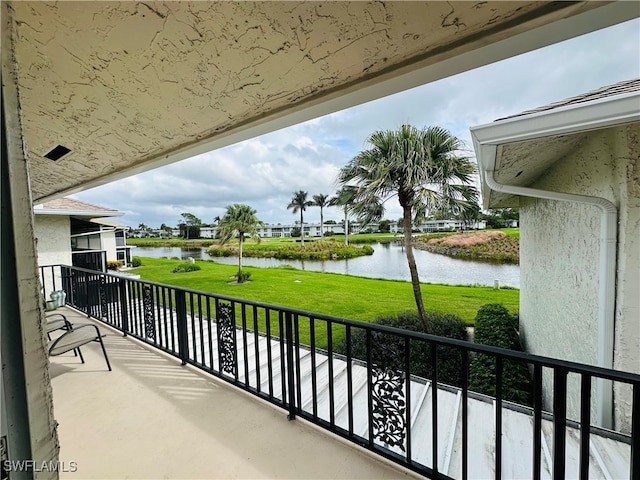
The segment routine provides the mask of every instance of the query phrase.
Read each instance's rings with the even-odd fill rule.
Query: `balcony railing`
[[[290,419],[301,417],[386,458],[430,478],[510,477],[597,478],[604,474],[616,478],[640,478],[640,375],[600,368],[340,318],[202,292],[73,267],[56,265],[39,268],[44,285],[65,289],[67,304],[129,335],[286,410]],[[630,390],[631,428],[627,433],[606,431],[592,425],[592,386],[604,380]],[[503,399],[504,372],[510,363],[526,362],[532,374],[532,407],[514,404]],[[481,354],[495,358],[495,398],[469,391],[469,367],[473,356]],[[447,361],[460,366],[459,385],[451,386],[438,381]],[[579,383],[579,416],[573,419],[567,412],[569,383]],[[417,376],[411,352],[420,349],[428,353],[427,375]],[[547,377],[552,379],[553,399],[550,405],[543,405],[543,380]],[[601,455],[598,449],[607,449],[614,454]]]

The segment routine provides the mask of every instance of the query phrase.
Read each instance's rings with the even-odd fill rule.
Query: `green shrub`
[[[238,283],[243,283],[249,280],[251,276],[251,273],[244,271],[238,271],[234,276],[237,280]]]
[[[131,265],[133,267],[137,267],[142,266],[142,261],[141,257],[134,256],[133,258],[132,256]]]
[[[215,246],[211,246],[207,252],[210,256],[215,257],[226,257],[237,256],[238,252],[238,249],[227,247]]]
[[[478,311],[475,322],[474,341],[478,343],[504,348],[517,351],[522,351],[518,331],[518,323],[517,318],[511,315],[505,307],[499,304],[488,304],[481,307]],[[502,387],[503,399],[523,404],[531,405],[531,391],[530,376],[527,364],[523,362],[504,360],[503,365],[503,378]],[[475,354],[470,367],[470,390],[493,396],[496,392],[496,360],[493,355]]]
[[[181,273],[201,270],[201,266],[194,263],[187,262],[183,262],[177,266],[172,270],[172,273]]]
[[[117,271],[119,268],[123,266],[123,263],[119,261],[112,260],[108,260],[107,263],[107,270]]]
[[[390,363],[393,368],[404,369],[404,339],[395,335],[379,332],[372,332],[372,359],[375,364],[379,351],[385,358],[386,362]],[[456,348],[439,345],[437,351],[438,382],[458,386],[462,386],[462,358],[461,351]],[[428,333],[439,336],[461,340],[468,340],[468,334],[464,320],[453,314],[431,311],[426,313],[430,329]],[[432,379],[432,343],[426,341],[410,340],[410,374],[425,378]],[[418,332],[426,333],[417,312],[399,312],[396,316],[387,316],[376,319],[375,324],[395,327]],[[352,357],[366,360],[366,332],[361,329],[352,329]],[[336,349],[340,353],[346,354],[346,340],[342,340]]]

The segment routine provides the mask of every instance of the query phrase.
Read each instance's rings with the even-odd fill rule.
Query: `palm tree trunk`
[[[240,234],[239,241],[239,258],[238,262],[239,267],[237,281],[239,283],[243,283],[242,275],[242,263],[243,243],[243,236],[244,235]]]
[[[321,240],[324,240],[323,220],[323,207],[320,207],[321,211]]]
[[[301,238],[301,245],[304,245],[304,232],[303,215],[302,211],[301,209],[300,216],[300,220]]]
[[[412,245],[412,230],[411,207],[403,207],[403,223],[405,250],[409,268],[414,295],[419,317],[427,333],[429,330],[429,326],[426,319],[426,315],[422,298],[419,278]]]
[[[348,245],[348,236],[349,232],[348,217],[348,213],[346,209],[346,207],[344,212],[345,214],[344,227],[345,241],[345,245]]]

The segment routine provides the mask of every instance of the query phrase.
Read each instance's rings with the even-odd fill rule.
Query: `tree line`
[[[349,226],[349,211],[354,199],[354,192],[348,188],[341,188],[334,197],[322,194],[314,195],[311,201],[307,201],[308,192],[300,191],[294,192],[292,200],[287,208],[293,209],[292,205],[298,204],[298,209],[292,213],[304,212],[299,205],[304,204],[304,207],[320,207],[321,240],[325,238],[324,225],[333,225],[338,223],[334,220],[324,221],[324,208],[331,206],[342,207],[345,216],[342,223],[345,228],[345,243],[348,244]],[[507,226],[514,220],[519,222],[519,214],[518,210],[510,208],[491,210],[486,213],[482,212],[480,207],[477,203],[464,209],[457,214],[445,211],[434,212],[425,219],[428,220],[446,220],[455,219],[463,222],[470,227],[480,221],[485,221],[488,228],[503,228]],[[163,222],[157,230],[143,223],[139,224],[136,230],[150,235],[155,231],[159,230],[162,236],[168,238],[172,237],[175,229],[179,230],[179,237],[186,239],[195,239],[201,237],[201,228],[208,227],[217,227],[221,217],[215,216],[213,223],[207,224],[192,213],[185,212],[176,227],[171,227]],[[379,232],[386,233],[391,232],[391,225],[397,225],[401,230],[403,226],[403,217],[396,220],[384,219],[378,221]],[[301,237],[302,229],[298,227],[291,232],[291,237]]]

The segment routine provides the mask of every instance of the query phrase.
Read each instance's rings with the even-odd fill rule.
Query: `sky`
[[[612,27],[357,106],[169,165],[73,195],[73,198],[126,212],[117,220],[120,224],[136,227],[142,223],[150,227],[175,226],[181,221],[183,212],[193,213],[205,223],[212,223],[215,217],[223,215],[228,204],[245,203],[256,209],[258,218],[266,223],[292,223],[300,217],[286,208],[296,190],[307,191],[309,199],[316,194],[335,195],[337,172],[359,152],[368,148],[366,138],[376,130],[396,129],[405,122],[419,128],[436,125],[446,128],[468,146],[467,156],[474,157],[469,128],[621,81],[640,77],[640,18]],[[401,218],[400,205],[393,199],[387,202],[386,219]],[[304,222],[320,222],[320,208],[309,206],[304,214]],[[324,219],[339,221],[343,215],[337,207],[325,208]]]

